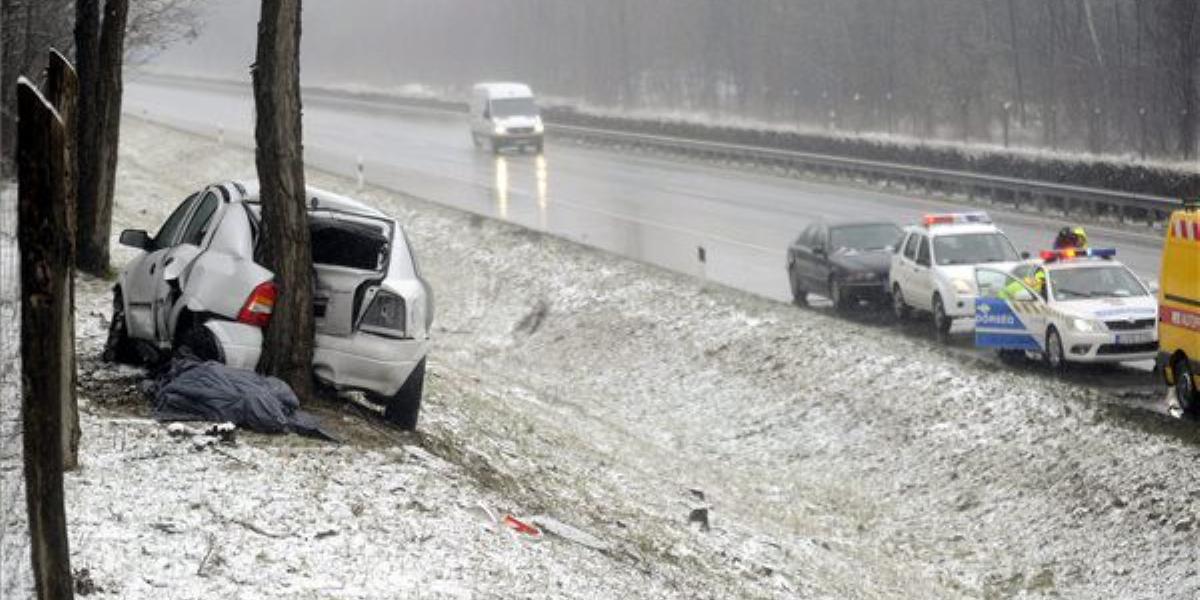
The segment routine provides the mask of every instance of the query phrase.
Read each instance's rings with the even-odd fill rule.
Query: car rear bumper
[[[364,333],[356,333],[349,336],[331,336],[318,333],[315,337],[313,365],[314,375],[323,382],[336,388],[361,390],[389,397],[397,392],[417,365],[427,354],[428,342],[421,340],[395,339]],[[255,370],[261,353],[262,343],[262,330],[256,327],[236,322],[213,320],[205,325],[216,337],[226,364],[238,368]]]

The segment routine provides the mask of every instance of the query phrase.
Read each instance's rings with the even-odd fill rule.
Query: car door
[[[929,237],[920,233],[916,233],[917,243],[916,255],[910,266],[908,284],[905,290],[906,301],[913,306],[925,310],[932,310],[932,299],[934,288],[932,265],[932,256]]]
[[[915,261],[917,242],[916,234],[908,231],[903,236],[894,256],[889,276],[893,284],[900,287],[903,293],[907,294],[912,263]]]
[[[129,336],[133,338],[149,340],[156,339],[156,322],[154,312],[158,275],[166,256],[180,235],[181,230],[199,195],[198,193],[187,197],[167,219],[154,236],[152,248],[131,263],[126,269],[121,291],[126,305],[126,324]]]
[[[824,270],[827,259],[825,243],[825,227],[820,224],[814,224],[807,229],[804,238],[804,243],[799,260],[800,272],[805,289],[819,293],[825,293],[827,283],[821,274]]]
[[[789,276],[792,280],[793,289],[811,290],[810,283],[805,273],[811,252],[811,242],[814,224],[805,228],[789,248],[788,257],[788,268]]]
[[[830,228],[824,224],[820,224],[817,229],[814,244],[811,270],[809,274],[813,281],[813,289],[824,290],[824,295],[829,296],[829,283],[832,271],[829,255],[832,250],[830,243]]]
[[[998,269],[979,267],[974,274],[979,292],[975,302],[975,343],[977,347],[1005,350],[1041,351],[1040,333],[1045,326],[1046,310],[1045,301],[1019,279]]]
[[[176,241],[163,255],[162,263],[155,273],[153,311],[155,323],[156,339],[163,343],[170,343],[174,336],[168,325],[176,302],[180,296],[180,275],[186,272],[191,264],[201,252],[201,247],[221,205],[221,198],[214,189],[204,193],[191,212]]]

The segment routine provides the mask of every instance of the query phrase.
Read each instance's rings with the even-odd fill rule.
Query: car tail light
[[[401,336],[405,335],[407,311],[406,303],[403,297],[386,291],[380,291],[373,299],[361,320],[360,329],[373,333],[389,336]]]
[[[237,317],[239,322],[263,328],[269,323],[277,297],[277,288],[273,282],[267,281],[254,288]]]

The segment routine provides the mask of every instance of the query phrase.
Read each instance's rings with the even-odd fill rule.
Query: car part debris
[[[504,525],[517,533],[525,535],[536,540],[541,539],[543,534],[540,529],[533,525],[520,520],[510,514],[504,516],[502,521]]]
[[[597,551],[606,552],[611,551],[611,546],[602,540],[593,535],[548,516],[540,515],[530,518],[532,522],[546,533]]]

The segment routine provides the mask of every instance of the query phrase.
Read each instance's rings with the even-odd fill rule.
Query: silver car
[[[254,369],[261,353],[263,327],[268,323],[277,296],[272,272],[261,265],[261,222],[257,183],[230,182],[205,188],[184,200],[153,237],[143,230],[125,230],[120,243],[145,251],[122,271],[114,291],[114,314],[105,351],[107,360],[132,361],[187,346],[195,355],[241,368]],[[314,308],[316,330],[313,369],[316,379],[338,389],[362,390],[383,409],[388,419],[407,429],[415,428],[420,407],[433,310],[431,289],[421,276],[402,226],[394,219],[355,200],[313,188],[307,189],[315,280]]]

